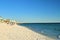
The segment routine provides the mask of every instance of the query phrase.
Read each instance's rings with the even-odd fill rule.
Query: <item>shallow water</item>
[[[36,32],[50,37],[57,38],[58,38],[58,35],[60,35],[60,23],[21,23],[23,24],[19,24],[17,25],[21,25],[30,29]]]

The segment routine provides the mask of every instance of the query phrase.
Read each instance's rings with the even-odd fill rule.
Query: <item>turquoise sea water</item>
[[[55,38],[59,38],[58,37],[60,34],[60,23],[24,23],[20,24],[17,24],[25,27],[26,27],[38,33],[45,35],[49,37]]]

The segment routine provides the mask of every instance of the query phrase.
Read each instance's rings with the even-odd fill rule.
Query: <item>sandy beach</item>
[[[39,34],[29,29],[22,26],[18,26],[17,24],[13,25],[8,24],[4,23],[0,23],[0,40],[56,40],[51,38],[50,38],[46,36]]]

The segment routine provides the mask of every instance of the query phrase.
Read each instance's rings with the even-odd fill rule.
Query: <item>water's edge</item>
[[[31,29],[31,30],[44,35],[52,38],[57,38],[58,36],[59,34],[60,36],[60,23],[16,23],[19,25],[24,26],[30,29]]]

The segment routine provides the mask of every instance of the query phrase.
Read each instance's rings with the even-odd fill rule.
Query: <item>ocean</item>
[[[21,24],[17,24],[25,27],[29,28],[27,29],[31,29],[31,30],[44,35],[52,38],[60,38],[58,37],[60,34],[60,23],[19,23]]]

